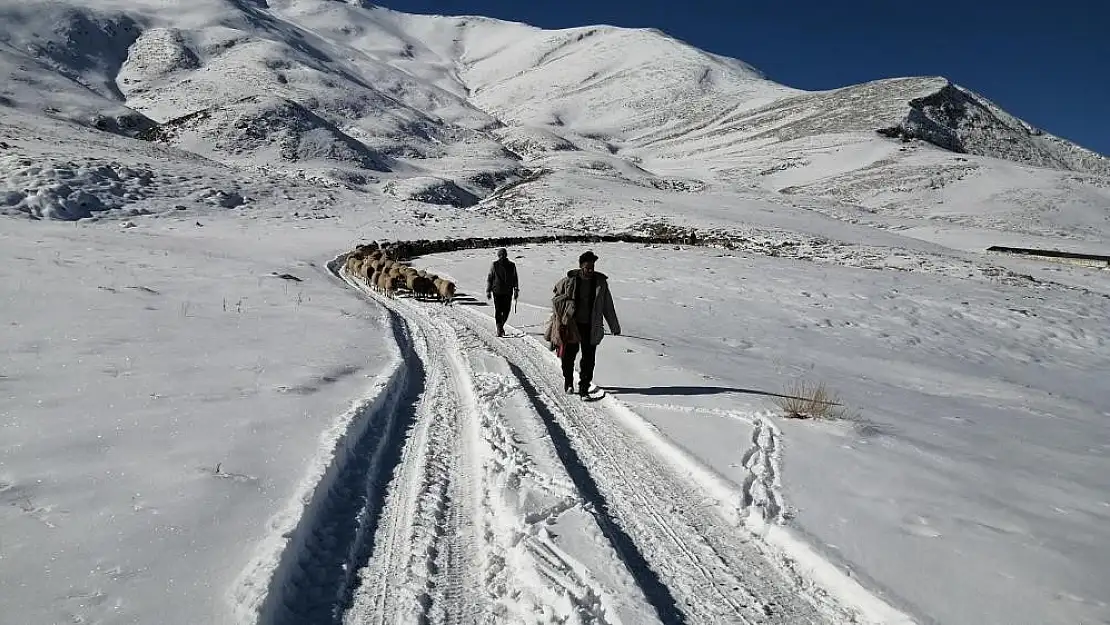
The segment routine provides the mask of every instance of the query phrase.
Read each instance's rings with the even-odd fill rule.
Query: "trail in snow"
[[[566,432],[548,406],[538,399],[540,394],[517,365],[509,364],[514,375],[530,397],[537,398],[535,406],[542,417],[559,456],[575,485],[591,505],[597,522],[655,609],[661,621],[668,623],[682,623],[686,620],[669,588],[663,583],[642,554],[635,542],[612,516],[609,505],[589,470],[574,449]]]
[[[404,312],[413,340],[406,360],[419,360],[426,372],[425,383],[396,473],[392,478],[372,552],[358,575],[360,582],[344,618],[344,623],[492,623],[541,622],[618,623],[622,613],[639,623],[651,612],[632,580],[620,570],[616,554],[586,555],[602,563],[601,581],[592,569],[560,547],[549,529],[561,524],[569,531],[600,535],[585,513],[569,523],[563,518],[588,505],[555,460],[555,449],[536,443],[543,440],[539,416],[517,397],[511,411],[497,407],[523,392],[505,373],[477,375],[475,368],[508,370],[507,364],[481,348],[481,341],[437,309],[379,297],[388,309]],[[533,440],[533,445],[522,445],[519,440]]]
[[[743,485],[742,507],[746,509],[757,508],[764,520],[777,522],[782,519],[783,509],[780,480],[777,467],[779,463],[780,435],[776,427],[766,417],[758,416],[753,420],[752,446],[742,456],[742,465],[748,470]]]
[[[501,342],[494,337],[487,320],[478,313],[459,307],[447,312],[484,339],[493,350],[514,365],[522,379],[532,384],[537,402],[544,404],[567,435],[563,444],[571,448],[596,481],[608,504],[608,512],[645,556],[646,563],[674,597],[685,622],[796,623],[850,622],[852,615],[823,596],[802,577],[771,562],[747,533],[719,512],[719,505],[729,503],[712,500],[700,486],[683,476],[690,468],[676,465],[643,441],[639,434],[621,425],[625,420],[612,397],[588,404],[562,391],[562,376],[551,355],[534,341]]]
[[[589,404],[563,392],[561,375],[551,354],[533,339],[506,341],[494,336],[487,318],[462,306],[441,306],[379,296],[348,275],[344,280],[384,306],[394,327],[401,364],[381,393],[392,398],[363,420],[378,426],[352,430],[340,457],[349,459],[330,471],[298,529],[271,587],[262,621],[268,623],[593,623],[858,623],[859,615],[842,606],[738,523],[745,514],[774,523],[782,514],[777,431],[769,421],[755,417],[751,447],[743,458],[750,478],[736,489],[708,484],[700,469],[649,431],[636,414],[610,396]]]
[[[478,571],[472,490],[465,483],[469,470],[466,462],[474,456],[464,432],[470,409],[463,401],[452,372],[442,355],[434,357],[426,331],[435,329],[419,325],[413,328],[415,350],[406,357],[422,362],[428,374],[399,468],[390,487],[382,522],[369,563],[359,574],[361,584],[345,621],[358,623],[433,622],[477,622],[481,605],[465,599],[464,591],[479,592],[479,582],[461,577]]]

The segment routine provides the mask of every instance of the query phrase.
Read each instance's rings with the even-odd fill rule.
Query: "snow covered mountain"
[[[1056,207],[1077,190],[1103,198],[1110,160],[1025,124],[971,91],[940,78],[889,79],[812,94],[776,84],[742,62],[708,54],[658,32],[600,26],[551,31],[486,18],[421,16],[327,0],[279,0],[269,4],[205,0],[187,5],[90,3],[10,3],[0,8],[0,103],[25,111],[68,119],[88,126],[171,145],[235,166],[259,165],[328,179],[368,190],[445,188],[427,195],[467,205],[539,168],[590,173],[609,168],[637,171],[666,187],[674,174],[704,184],[755,186],[772,192],[849,202],[869,208],[902,207],[919,201],[916,191],[983,177],[983,168],[1025,173],[1032,167],[1073,173],[1030,173],[1043,200]],[[967,155],[958,160],[942,158],[949,153]]]

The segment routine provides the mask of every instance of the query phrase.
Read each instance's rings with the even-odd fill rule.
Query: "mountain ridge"
[[[375,90],[366,79],[387,77],[395,83],[385,90],[419,96],[415,109],[434,114],[442,105],[484,112],[505,124],[574,127],[583,134],[594,133],[613,117],[632,128],[617,129],[618,138],[629,138],[634,128],[642,139],[689,118],[727,115],[732,107],[747,110],[793,104],[791,98],[815,99],[877,85],[894,87],[892,93],[874,95],[895,106],[909,105],[909,117],[871,130],[928,141],[938,147],[1055,168],[1103,174],[1110,172],[1110,159],[1013,117],[985,98],[942,77],[910,77],[879,80],[826,91],[806,92],[769,81],[759,70],[742,61],[702,51],[655,28],[633,29],[601,25],[552,30],[478,16],[432,16],[403,14],[372,3],[293,0],[256,5],[207,1],[220,10],[206,27],[194,16],[192,30],[162,26],[141,3],[131,13],[112,7],[51,5],[52,27],[43,28],[25,11],[2,9],[8,23],[25,25],[35,31],[32,38],[5,31],[0,37],[12,53],[19,44],[61,76],[146,116],[167,121],[216,104],[205,99],[230,97],[205,88],[197,92],[199,73],[215,71],[230,77],[245,70],[256,80],[290,81],[274,70],[312,68],[369,93]],[[411,70],[416,41],[437,54],[438,72],[457,82],[456,101],[434,93],[444,86],[443,76],[428,81],[431,62],[423,61],[423,76]],[[1003,141],[1025,140],[1038,145],[1023,152],[985,143],[973,130],[987,117],[1008,136]],[[907,97],[896,88],[901,81],[942,82],[934,93]],[[166,93],[188,87],[193,110],[166,111]],[[430,31],[455,30],[452,48],[428,44]],[[408,77],[425,81],[423,90],[404,83]],[[303,93],[281,96],[308,106]],[[378,108],[389,110],[379,90]],[[375,52],[369,41],[386,42]],[[339,17],[347,22],[331,33]],[[351,53],[346,63],[335,52]]]
[[[919,192],[942,191],[993,170],[995,161],[1046,169],[1045,185],[1069,172],[1110,178],[1110,159],[1023,122],[976,93],[941,77],[888,78],[824,91],[802,91],[771,81],[748,63],[700,50],[657,29],[596,25],[554,30],[478,16],[409,15],[371,3],[324,0],[276,0],[266,3],[208,0],[168,8],[147,0],[126,7],[100,0],[80,6],[64,3],[0,4],[0,77],[0,103],[129,136],[142,136],[239,167],[256,162],[362,189],[413,179],[392,189],[445,185],[449,194],[417,192],[414,197],[460,197],[466,207],[494,192],[485,181],[514,184],[538,169],[561,169],[659,188],[706,189],[709,185],[760,188],[770,194],[857,203],[867,210],[920,203]],[[1048,203],[1055,209],[1070,202],[1064,191],[1050,190]],[[969,176],[966,165],[943,154],[965,155],[977,164]],[[927,181],[905,185],[923,171],[936,172]],[[205,115],[233,120],[226,124],[200,123]],[[829,156],[843,148],[856,155],[848,159]]]

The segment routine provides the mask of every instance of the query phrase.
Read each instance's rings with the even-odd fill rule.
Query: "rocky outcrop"
[[[408,179],[388,182],[382,187],[385,192],[400,199],[411,200],[431,204],[452,206],[458,208],[467,208],[475,205],[480,201],[477,196],[461,187],[453,181],[427,175]]]
[[[1046,133],[1004,112],[1000,108],[970,91],[949,82],[935,92],[908,101],[909,111],[897,126],[879,129],[881,135],[922,140],[951,151],[998,158],[1036,166],[1090,173],[1110,175],[1110,159]]]
[[[251,96],[235,102],[206,109],[172,120],[141,134],[139,138],[172,144],[223,161],[235,162],[242,160],[254,163],[267,161],[302,162],[350,166],[384,173],[390,170],[385,158],[344,133],[333,124],[296,102],[274,97]]]

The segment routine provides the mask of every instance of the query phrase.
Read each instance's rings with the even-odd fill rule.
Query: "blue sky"
[[[453,15],[472,14],[524,22],[544,28],[561,28],[594,24],[658,28],[701,49],[747,61],[777,82],[804,89],[828,89],[885,77],[940,74],[985,96],[1028,123],[1110,156],[1110,0],[985,0],[914,2],[895,0],[782,0],[751,3],[735,0],[635,0],[562,0],[529,2],[516,0],[388,0],[382,5],[399,11]]]

